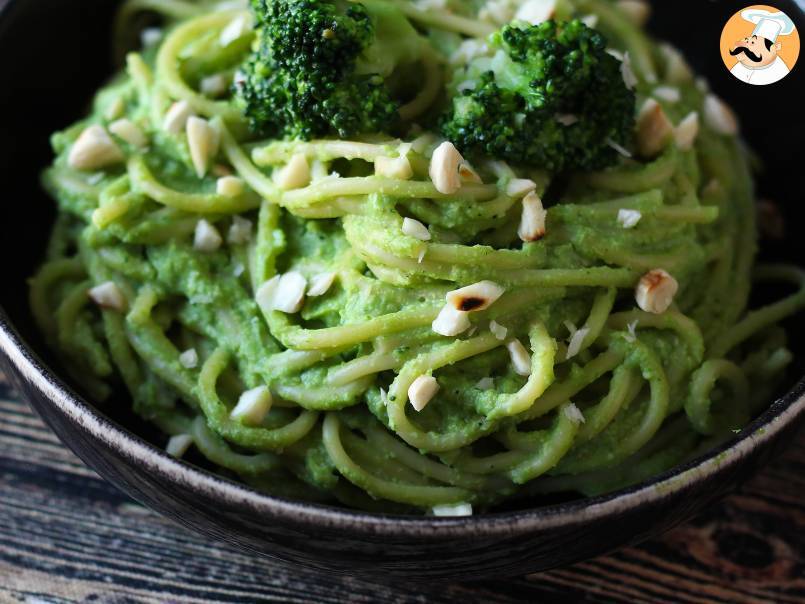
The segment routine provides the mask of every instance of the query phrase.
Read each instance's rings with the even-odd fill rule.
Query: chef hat
[[[774,42],[779,35],[788,35],[792,33],[794,29],[794,23],[784,12],[772,12],[761,9],[747,9],[741,12],[742,18],[756,25],[752,35],[756,35],[767,39]]]

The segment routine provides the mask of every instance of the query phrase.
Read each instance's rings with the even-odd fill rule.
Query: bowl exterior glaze
[[[398,517],[368,514],[271,498],[170,457],[144,439],[121,427],[112,409],[127,407],[129,400],[114,401],[106,407],[112,420],[87,402],[51,368],[56,366],[33,326],[28,309],[25,281],[38,263],[49,233],[41,226],[52,221],[53,205],[38,189],[38,172],[49,162],[48,134],[81,115],[92,92],[111,71],[106,44],[114,3],[104,0],[0,0],[0,181],[5,184],[0,257],[5,258],[0,299],[0,360],[15,386],[66,445],[99,474],[143,504],[199,532],[259,554],[335,573],[364,573],[395,579],[486,579],[535,572],[585,559],[655,535],[690,517],[736,486],[785,446],[805,414],[805,382],[800,382],[730,443],[696,461],[636,487],[602,497],[514,512],[455,519]],[[805,263],[800,244],[780,245],[780,255]],[[32,65],[49,64],[48,81],[40,81]],[[802,170],[786,186],[802,189]],[[801,222],[804,213],[797,207],[789,217]],[[795,157],[780,157],[780,162],[797,161]],[[729,16],[731,7],[717,8]],[[25,57],[25,61],[12,61],[8,57]]]

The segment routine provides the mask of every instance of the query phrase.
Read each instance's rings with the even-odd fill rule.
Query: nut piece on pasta
[[[480,176],[468,162],[464,161],[459,164],[459,175],[462,181],[462,182],[466,182],[478,184],[482,184],[483,182]]]
[[[165,116],[163,124],[163,129],[168,132],[174,134],[178,134],[184,130],[190,117],[194,115],[193,111],[190,105],[187,101],[177,101],[171,106]]]
[[[422,241],[428,241],[431,239],[431,235],[427,227],[419,221],[411,218],[406,217],[403,219],[402,232],[406,235]]]
[[[518,339],[514,339],[506,344],[506,347],[509,352],[512,364],[515,371],[518,375],[526,377],[531,375],[531,357],[529,353],[523,345]]]
[[[554,17],[556,6],[556,0],[526,0],[518,9],[514,18],[519,21],[524,21],[532,25],[537,25]]]
[[[307,158],[304,154],[295,154],[286,165],[275,173],[274,180],[275,184],[280,188],[284,190],[289,190],[296,189],[309,185],[311,178],[311,173]]]
[[[462,156],[451,142],[445,141],[434,150],[429,168],[429,175],[437,191],[444,194],[452,194],[458,191],[461,187],[462,182],[459,168],[464,161]]]
[[[88,291],[89,298],[98,306],[105,309],[121,312],[125,311],[127,304],[125,296],[116,283],[109,281],[92,288]]]
[[[314,276],[311,280],[309,289],[307,295],[311,297],[316,297],[324,295],[330,289],[334,282],[336,277],[336,272],[326,272]]]
[[[193,165],[199,178],[203,178],[207,173],[213,158],[217,155],[220,142],[220,138],[218,133],[208,121],[192,115],[187,121],[186,130],[189,148]]]
[[[376,158],[374,163],[376,176],[401,180],[407,180],[413,177],[413,169],[407,156],[402,155],[395,158],[381,156]]]
[[[642,215],[640,211],[632,209],[623,208],[618,210],[617,220],[621,227],[628,229],[634,228],[638,224],[642,217]]]
[[[99,125],[93,125],[86,128],[74,143],[69,153],[68,160],[70,167],[81,171],[95,170],[123,162],[126,157],[104,128]]]
[[[492,304],[500,298],[505,291],[501,286],[489,280],[485,280],[447,293],[446,298],[448,304],[458,311],[469,312],[481,311],[486,309]]]
[[[307,282],[304,276],[295,270],[281,275],[277,275],[262,285],[256,293],[256,301],[263,311],[279,311],[288,314],[299,312],[304,304]]]
[[[507,185],[506,189],[506,193],[509,197],[518,198],[522,197],[536,190],[536,183],[530,179],[511,179]]]
[[[674,297],[678,290],[678,282],[668,273],[662,269],[655,269],[642,276],[635,290],[635,298],[638,305],[643,311],[655,314],[660,314],[665,312],[669,308],[673,301]]]
[[[737,135],[739,128],[737,119],[731,108],[724,103],[720,98],[713,94],[708,94],[705,98],[703,110],[705,123],[712,129],[718,133],[724,135]]]
[[[455,309],[455,307],[448,303],[442,309],[437,317],[432,323],[432,330],[439,335],[450,337],[459,335],[468,329],[471,326],[467,312]]]
[[[444,504],[435,506],[431,509],[434,516],[444,517],[459,516],[471,516],[473,513],[472,505],[468,503],[460,503],[456,504]]]
[[[223,240],[220,234],[215,226],[205,219],[201,219],[196,225],[194,236],[194,248],[199,251],[204,252],[212,252],[216,251],[221,247]]]
[[[234,176],[223,176],[218,179],[216,183],[216,191],[218,195],[229,197],[236,197],[244,192],[245,188],[245,183],[241,178]]]
[[[505,340],[509,329],[493,320],[491,320],[489,327],[491,332],[496,338],[501,341]]]
[[[688,114],[676,127],[674,134],[677,146],[681,150],[686,151],[692,148],[698,135],[699,129],[699,114],[695,111]]]
[[[640,155],[647,158],[653,158],[661,153],[674,136],[674,128],[661,106],[655,99],[650,98],[644,103],[637,120],[637,144]]]
[[[440,387],[437,381],[433,376],[423,375],[416,378],[409,388],[408,393],[409,400],[416,411],[421,411],[430,401],[438,391]]]
[[[252,231],[253,225],[252,221],[236,215],[232,218],[232,223],[228,231],[227,240],[229,244],[236,245],[241,245],[249,242],[252,236]]]
[[[193,436],[186,434],[180,434],[171,437],[168,442],[165,449],[167,454],[177,459],[182,457],[193,443]]]
[[[271,407],[273,400],[270,390],[265,386],[260,386],[253,389],[243,392],[240,396],[237,404],[230,414],[231,419],[245,425],[252,426],[259,426],[263,422]]]
[[[197,367],[199,363],[199,357],[197,352],[195,348],[191,348],[186,350],[179,355],[179,361],[181,365],[187,369],[193,369]]]
[[[523,198],[521,220],[518,232],[520,239],[525,242],[533,242],[542,238],[546,232],[546,221],[547,213],[544,209],[542,202],[536,192],[532,191]]]
[[[134,147],[143,148],[148,145],[148,138],[139,127],[130,120],[123,118],[115,121],[109,125],[110,132]]]

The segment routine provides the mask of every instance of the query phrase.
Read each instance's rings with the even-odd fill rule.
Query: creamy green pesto
[[[628,16],[607,0],[559,1],[558,18],[593,17],[617,54],[630,56],[639,107],[653,97],[673,126],[697,119],[694,140],[684,145],[677,131],[651,159],[635,153],[605,171],[556,176],[532,166],[510,165],[490,158],[473,166],[482,180],[445,195],[436,190],[428,172],[439,135],[413,127],[399,140],[380,133],[364,140],[279,141],[255,139],[228,91],[235,71],[250,49],[252,34],[247,26],[226,45],[221,36],[250,13],[211,2],[129,0],[121,11],[118,37],[129,40],[140,12],[156,10],[164,23],[162,41],[127,55],[127,68],[97,93],[90,115],[53,137],[55,160],[43,180],[60,209],[45,263],[31,282],[31,308],[41,328],[79,384],[98,403],[125,404],[112,393],[127,391],[136,412],[161,428],[176,455],[179,436],[224,472],[271,493],[380,511],[428,511],[441,505],[468,504],[483,510],[505,499],[557,492],[602,493],[665,471],[741,427],[765,403],[790,358],[778,321],[805,304],[804,275],[791,267],[753,267],[756,248],[752,180],[742,142],[708,113],[722,107],[674,49],[651,40]],[[431,51],[441,58],[442,87],[449,84],[449,57],[462,43],[498,28],[467,1],[426,23]],[[470,325],[453,336],[433,329],[450,291],[488,280],[504,291],[487,309],[462,315]],[[528,178],[548,211],[544,238],[524,243],[518,235],[524,201],[509,185]],[[642,278],[659,268],[679,285],[668,308],[647,313],[635,297]],[[799,291],[781,302],[746,314],[753,272],[757,279],[790,281]],[[290,290],[263,296],[273,277],[301,275],[305,292],[297,309],[277,309]],[[182,102],[210,137],[202,152],[188,135],[187,116],[170,128]],[[409,400],[420,377],[435,378],[439,389],[418,412]],[[402,157],[411,168],[409,177],[376,176],[375,162]],[[311,174],[290,188],[281,181],[300,160]],[[403,232],[404,217],[428,228],[428,241]],[[79,155],[92,126],[107,138]],[[624,227],[623,210],[639,213],[636,225]],[[517,341],[526,354],[518,370]],[[201,176],[194,153],[203,155]]]

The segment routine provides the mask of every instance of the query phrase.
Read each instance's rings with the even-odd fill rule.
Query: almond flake
[[[423,375],[416,378],[409,388],[408,393],[409,400],[414,409],[419,412],[426,406],[439,390],[439,385],[437,381],[433,376]]]

